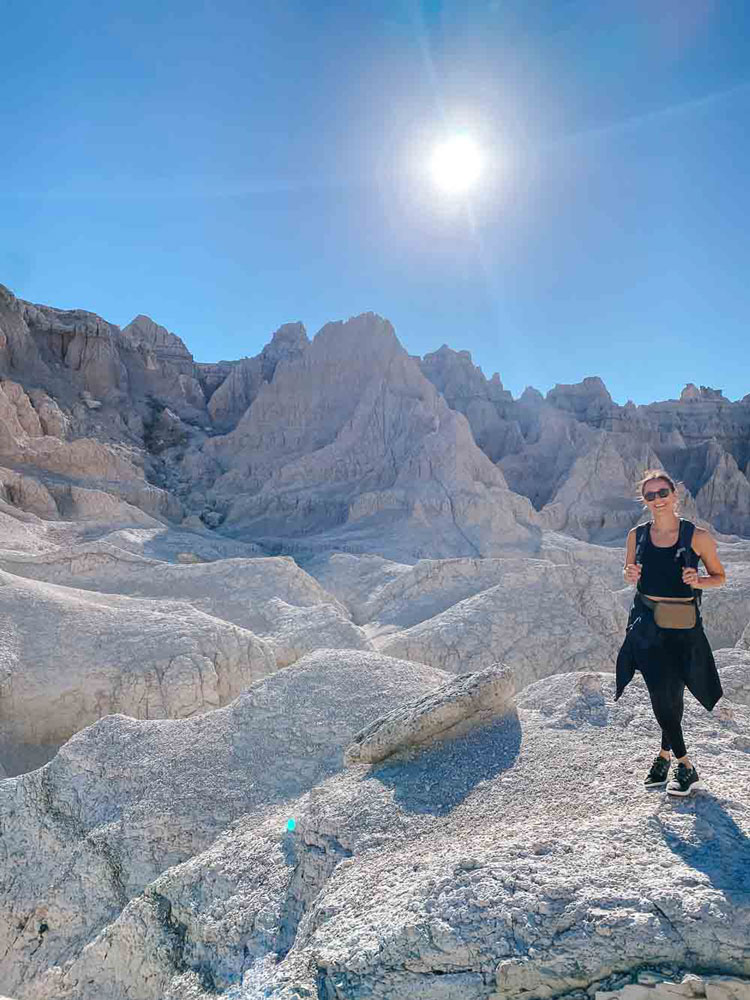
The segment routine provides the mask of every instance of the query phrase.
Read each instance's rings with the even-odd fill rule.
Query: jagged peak
[[[192,360],[192,355],[181,338],[156,322],[145,314],[138,314],[127,326],[122,329],[122,334],[125,338],[154,349],[163,348],[175,349]]]
[[[589,376],[584,378],[581,382],[569,384],[562,383],[558,383],[548,392],[546,397],[548,400],[565,395],[589,395],[606,396],[611,402],[611,397],[602,379],[598,376]]]
[[[680,401],[689,401],[693,400],[728,401],[721,389],[716,389],[702,385],[699,387],[692,383],[687,383],[683,389],[680,396]]]
[[[532,386],[526,386],[520,397],[520,401],[528,403],[540,403],[544,402],[544,396],[541,391]]]

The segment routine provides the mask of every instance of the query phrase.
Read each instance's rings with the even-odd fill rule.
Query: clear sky
[[[405,349],[420,356],[441,346],[468,349],[488,377],[496,370],[513,394],[600,374],[617,402],[675,398],[688,380],[722,389],[733,400],[750,392],[748,352],[750,233],[750,3],[743,0],[331,0],[3,0],[0,36],[0,280],[21,297],[62,308],[85,307],[122,326],[142,312],[181,336],[199,362],[254,355],[281,323],[302,320],[311,338],[325,322],[372,310],[391,320]],[[485,152],[485,170],[476,189],[457,197],[437,190],[425,168],[434,143],[458,130],[473,135]]]

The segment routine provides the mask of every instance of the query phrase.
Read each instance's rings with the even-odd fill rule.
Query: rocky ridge
[[[105,490],[170,523],[196,519],[230,537],[262,540],[268,554],[326,551],[378,551],[378,539],[393,537],[392,555],[429,556],[490,555],[509,543],[535,547],[535,529],[544,528],[611,545],[640,517],[632,485],[645,464],[663,464],[685,483],[683,511],[727,535],[750,535],[750,396],[732,403],[718,390],[688,384],[679,399],[641,406],[615,404],[600,379],[589,376],[577,385],[558,385],[544,397],[531,388],[515,401],[496,374],[487,380],[468,353],[444,346],[421,359],[407,355],[389,324],[372,313],[326,326],[310,342],[301,323],[284,324],[256,357],[212,364],[195,362],[181,339],[143,315],[121,330],[85,310],[60,310],[24,302],[4,288],[0,297],[0,372],[13,394],[23,393],[43,432],[30,448],[15,434],[0,441],[0,460],[13,472],[40,452],[42,485],[48,489],[49,473],[68,477],[77,468],[75,487],[89,488],[87,479],[109,482]],[[136,475],[149,484],[151,494],[121,488]],[[84,438],[91,452],[69,463],[68,451]],[[109,472],[118,452],[137,470]],[[24,505],[32,487],[15,485],[15,494]],[[294,482],[308,484],[303,498],[295,491]],[[123,508],[123,524],[134,515]]]

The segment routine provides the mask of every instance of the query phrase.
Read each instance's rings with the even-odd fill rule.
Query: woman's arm
[[[709,575],[699,576],[695,568],[683,568],[683,582],[693,587],[704,589],[722,586],[726,581],[726,576],[724,568],[718,556],[716,543],[712,535],[707,530],[695,527],[692,549],[700,556]]]

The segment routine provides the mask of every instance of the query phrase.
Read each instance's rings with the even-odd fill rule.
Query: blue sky
[[[391,319],[406,350],[420,355],[446,344],[469,351],[488,377],[496,370],[513,394],[600,374],[617,402],[674,398],[688,380],[720,388],[733,400],[750,392],[747,364],[749,227],[750,5],[744,0],[415,0],[349,3],[296,0],[174,0],[96,3],[91,0],[3,0],[0,89],[0,280],[24,298],[62,308],[87,308],[122,326],[141,311],[181,336],[199,362],[256,354],[281,323],[302,320],[311,338],[325,322],[372,310]],[[424,168],[433,143],[458,131],[471,133],[486,151],[488,166],[481,185],[465,197],[448,197],[431,184]]]

